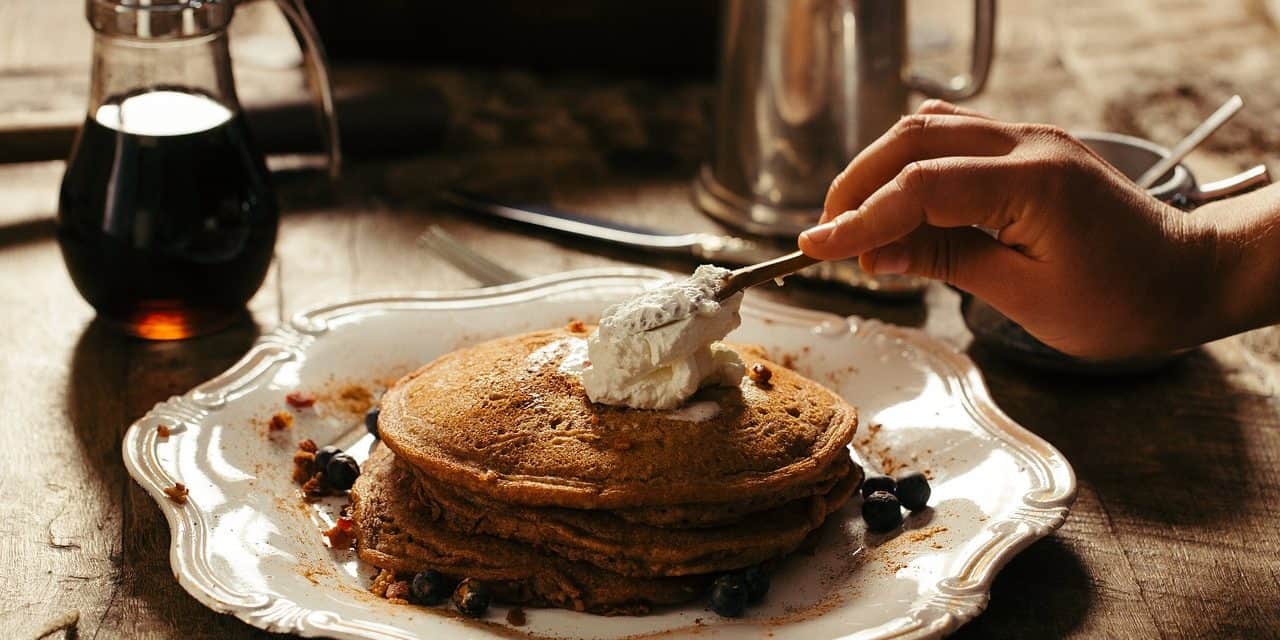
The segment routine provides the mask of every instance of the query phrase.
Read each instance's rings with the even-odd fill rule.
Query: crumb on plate
[[[168,496],[170,500],[178,504],[186,504],[189,492],[187,487],[183,483],[177,482],[172,486],[163,488],[163,492]]]
[[[286,395],[286,402],[292,407],[296,409],[302,409],[310,407],[314,405],[316,401],[316,396],[310,393],[299,391],[293,391]]]
[[[293,424],[293,415],[287,411],[280,411],[272,416],[269,423],[269,430],[273,432],[285,430],[291,428]]]
[[[369,588],[370,592],[380,597],[385,597],[388,588],[392,583],[396,582],[396,577],[393,571],[386,569],[382,569],[372,582]]]

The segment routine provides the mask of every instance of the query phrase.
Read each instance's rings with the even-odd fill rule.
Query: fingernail
[[[825,242],[830,236],[836,225],[835,221],[828,221],[828,222],[815,226],[802,232],[802,236],[812,243],[821,244]]]
[[[875,259],[872,267],[874,274],[901,274],[906,272],[909,267],[909,253],[904,245],[896,244],[890,244],[878,250],[875,255]]]
[[[841,224],[845,223],[857,214],[857,210],[849,210],[838,215],[826,222],[815,226],[802,232],[801,236],[813,243],[818,244],[825,243],[830,237],[835,228]]]

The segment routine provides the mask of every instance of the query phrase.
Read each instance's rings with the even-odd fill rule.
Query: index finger
[[[1036,168],[1009,157],[947,157],[914,162],[870,196],[857,210],[843,213],[831,222],[805,231],[798,239],[799,246],[807,255],[824,260],[840,259],[861,254],[899,240],[923,226],[950,228],[978,225],[989,228],[1004,228],[1019,216],[1019,208],[1010,206],[1015,195],[1005,188],[1010,182],[1024,181],[1026,174]]]
[[[902,118],[886,133],[857,155],[833,181],[827,193],[821,222],[825,222],[845,211],[856,209],[868,197],[912,162],[951,156],[995,156],[1007,154],[1017,143],[1014,132],[1003,123],[969,116],[954,115],[917,114]]]
[[[918,108],[916,113],[923,114],[952,115],[959,115],[978,118],[991,121],[991,117],[978,111],[959,106],[943,100],[934,98],[931,98],[924,101]]]

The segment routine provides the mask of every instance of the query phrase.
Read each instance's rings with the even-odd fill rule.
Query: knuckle
[[[904,116],[895,123],[892,129],[893,135],[910,143],[915,140],[924,133],[929,126],[932,118],[929,114],[917,113]]]
[[[933,175],[933,171],[928,163],[921,161],[915,161],[906,165],[895,178],[895,186],[902,191],[909,194],[916,195],[926,192]]]
[[[1071,134],[1059,126],[1047,124],[1024,124],[1021,132],[1024,137],[1037,144],[1053,148],[1069,147],[1073,148],[1081,146],[1080,142]]]
[[[935,243],[932,264],[933,278],[947,282],[953,282],[957,268],[957,253],[949,233],[941,233]]]
[[[1056,125],[1047,125],[1041,125],[1042,130],[1042,134],[1045,138],[1056,141],[1068,141],[1075,145],[1076,139],[1071,134],[1061,127]]]
[[[916,113],[937,113],[950,112],[954,110],[954,106],[950,103],[938,98],[927,98],[920,106]]]

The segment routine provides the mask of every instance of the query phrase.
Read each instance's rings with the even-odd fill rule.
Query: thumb
[[[899,240],[864,253],[859,258],[862,268],[872,274],[909,274],[945,281],[988,301],[998,308],[1008,306],[1017,307],[1033,295],[1036,261],[1005,245],[978,229],[970,227],[944,228],[923,226]]]

